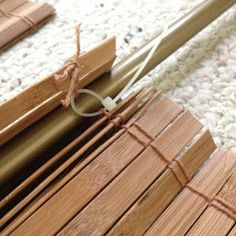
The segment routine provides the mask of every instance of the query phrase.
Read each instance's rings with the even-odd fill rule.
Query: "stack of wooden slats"
[[[31,29],[35,28],[40,24],[44,22],[51,16],[54,14],[54,9],[49,4],[45,3],[35,3],[25,0],[0,0],[0,50],[10,45],[30,31]]]
[[[95,135],[69,158],[74,161],[83,155],[86,155],[58,179],[52,177],[58,170],[52,172],[46,180],[40,183],[45,186],[34,193],[38,186],[15,206],[16,211],[9,210],[2,218],[10,219],[2,230],[3,235],[57,235],[141,235],[145,234],[152,235],[225,235],[229,233],[235,222],[235,177],[236,156],[225,150],[217,150],[211,135],[189,112],[166,97],[157,100],[158,94],[144,108],[129,120],[126,126],[120,126],[121,122],[129,119],[131,110],[136,111],[139,103],[151,90],[131,95],[113,114],[114,119],[97,131]],[[95,144],[94,140],[100,140],[105,134],[111,136],[96,149],[88,153],[84,152]],[[93,126],[93,131],[106,121],[109,117],[104,117]],[[65,154],[74,145],[70,144],[68,148],[61,151]],[[67,161],[59,167],[64,170],[70,166],[65,165]],[[210,160],[198,171],[200,167],[211,155]],[[120,127],[116,132],[108,133],[115,127]],[[48,183],[48,178],[52,180],[52,185]],[[24,205],[25,199],[29,201]],[[5,217],[10,215],[15,217]]]

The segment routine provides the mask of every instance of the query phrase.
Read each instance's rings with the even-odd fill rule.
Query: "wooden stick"
[[[182,188],[174,175],[170,169],[167,169],[152,185],[136,202],[122,218],[113,226],[111,230],[108,234],[109,236],[114,235],[141,235],[145,233],[145,232],[158,217],[168,205],[176,196]],[[191,178],[195,173],[201,165],[211,154],[215,150],[216,146],[209,132],[210,131],[206,131],[196,140],[192,144],[178,159],[182,164],[187,173],[187,175]]]
[[[112,179],[141,152],[144,150],[144,146],[127,134],[125,134],[120,136],[120,138],[94,160],[92,166],[91,164],[86,167],[81,171],[80,165],[76,167],[74,173],[70,174],[70,179],[77,174],[77,176],[73,179],[65,186],[45,203],[41,208],[26,221],[30,224],[36,219],[37,219],[37,215],[44,214],[44,209],[51,209],[50,212],[58,211],[55,202],[59,202],[64,199],[63,195],[68,195],[67,189],[70,188],[71,189],[70,193],[68,197],[72,199],[72,196],[79,198],[76,207],[72,201],[67,201],[68,206],[63,209],[65,209],[73,204],[73,210],[74,214],[95,195],[100,191],[100,189],[105,187],[108,182]],[[149,117],[149,120],[155,119],[157,121],[162,121],[159,123],[156,124],[160,128],[151,133],[154,136],[161,132],[168,124],[168,121],[172,121],[182,110],[182,108],[176,105],[168,99],[166,97],[161,103],[156,105],[153,109],[147,112],[141,119]],[[175,115],[173,112],[166,116],[167,121],[164,121],[161,110],[159,108],[163,109],[164,111],[170,109],[171,106],[175,111]],[[54,232],[59,229],[62,225],[58,223],[56,224],[52,223],[50,228],[48,228],[48,232]],[[61,218],[60,222],[66,222],[72,217],[71,212],[65,211],[68,213],[63,214],[63,218]],[[72,185],[77,182],[81,184],[80,191],[80,195],[76,194],[76,190]],[[120,158],[121,151],[127,158]],[[159,114],[159,116],[151,117],[150,114]],[[169,107],[163,106],[163,105],[168,103]],[[26,227],[24,222],[21,227]],[[89,181],[89,184],[86,188],[86,183]],[[98,177],[101,181],[97,181]],[[90,176],[89,173],[94,173]],[[99,166],[102,164],[101,169]],[[150,124],[154,124],[151,121]],[[112,150],[115,150],[114,154]],[[90,180],[86,180],[88,177]],[[73,196],[75,192],[76,196]],[[166,112],[163,113],[166,115]],[[112,153],[112,157],[110,156]],[[81,164],[83,165],[83,161]]]
[[[208,205],[204,198],[194,193],[186,187],[169,206],[155,222],[152,226],[148,231],[146,235],[182,235],[186,234],[191,227],[198,218],[201,215]],[[201,192],[209,196],[214,197],[224,185],[235,170],[236,164],[236,159],[234,155],[228,151],[224,150],[218,150],[200,172],[196,176],[190,183],[192,187],[193,186]]]

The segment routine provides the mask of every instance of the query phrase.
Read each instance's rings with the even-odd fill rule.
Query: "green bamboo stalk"
[[[8,186],[9,182],[21,176],[23,171],[27,169],[31,169],[31,164],[38,159],[47,159],[42,155],[46,153],[49,158],[55,146],[60,146],[65,140],[70,141],[67,137],[70,133],[75,132],[77,129],[85,124],[86,120],[79,117],[70,109],[66,109],[58,107],[45,117],[30,127],[2,146],[0,152],[0,190],[4,187]],[[143,71],[139,78],[140,79],[200,31],[234,4],[236,0],[208,0],[199,5],[171,25],[168,30],[166,35],[150,61]],[[105,97],[109,96],[113,97],[118,94],[125,85],[132,77],[149,52],[156,38],[155,37],[135,52],[113,67],[110,73],[105,74],[99,78],[88,87]],[[100,104],[95,100],[88,96],[84,95],[78,97],[77,105],[85,112],[99,109]]]

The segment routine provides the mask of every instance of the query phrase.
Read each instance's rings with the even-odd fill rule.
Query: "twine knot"
[[[76,28],[77,38],[77,51],[75,59],[71,59],[65,66],[65,70],[64,71],[61,75],[57,74],[54,75],[55,80],[62,80],[69,79],[70,81],[70,85],[68,91],[68,92],[65,98],[61,100],[62,105],[67,108],[68,107],[69,107],[71,100],[72,97],[76,95],[77,84],[79,76],[80,70],[79,55],[80,57],[80,26],[79,24]]]

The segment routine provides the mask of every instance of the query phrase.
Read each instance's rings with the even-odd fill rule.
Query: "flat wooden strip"
[[[182,187],[181,186],[171,171],[168,168],[154,183],[136,202],[131,208],[115,225],[108,234],[109,236],[114,235],[130,235],[134,236],[142,235],[151,225],[175,197]],[[200,166],[211,154],[215,150],[216,146],[209,132],[210,131],[206,131],[179,159],[184,167],[189,177],[193,176]]]
[[[150,109],[147,116],[145,116],[145,118],[137,122],[138,125],[144,128],[145,127],[146,132],[149,133],[154,132],[158,133],[161,131],[160,128],[161,127],[167,127],[165,126],[174,120],[169,119],[171,118],[174,119],[178,114],[184,110],[182,106],[179,105],[167,97],[164,97],[162,102],[159,106],[159,110],[158,114],[155,110],[156,109]],[[148,120],[148,116],[153,116],[157,118],[150,121],[151,120]],[[147,121],[149,122],[149,125],[148,126],[146,125]]]
[[[29,25],[23,20],[17,17],[8,17],[8,19],[5,18],[5,21],[1,23],[0,28],[0,49],[4,48],[7,44],[14,40],[26,31],[31,29],[30,25]],[[36,23],[34,24],[38,24],[43,20],[54,14],[54,10],[49,4],[45,3],[36,3],[32,5],[30,5],[24,4],[18,8],[22,11],[14,10],[14,14],[27,16],[28,17],[32,18],[32,20]]]
[[[69,81],[61,81],[55,84],[54,74],[34,85],[12,99],[0,106],[0,117],[3,117],[0,127],[0,144],[2,144],[31,124],[42,117],[48,112],[56,107],[60,102],[61,98],[65,95],[65,91],[63,89],[69,87]],[[80,59],[82,67],[81,70],[81,81],[80,86],[85,86],[97,77],[110,69],[115,57],[115,39],[114,37],[105,41],[93,49],[86,53],[81,55]],[[52,97],[56,97],[56,100],[52,101]],[[13,106],[16,109],[12,109]]]
[[[152,147],[149,147],[133,162],[97,197],[79,214],[61,231],[61,235],[74,235],[77,233],[83,235],[101,235],[107,232],[119,218],[133,203],[152,183],[160,175],[167,165]],[[182,130],[187,125],[189,130],[193,124],[190,122],[180,122],[178,118],[165,130],[158,136],[154,142],[155,143],[165,135],[170,130],[177,133],[177,137],[182,134]],[[182,146],[176,143],[175,155],[172,155],[171,161],[182,148]],[[188,138],[186,137],[184,146],[189,142]],[[180,125],[181,129],[176,129],[176,124]],[[180,117],[185,118],[185,112]],[[180,143],[182,144],[184,140],[179,139]],[[167,141],[172,142],[172,139]]]
[[[154,145],[158,150],[165,158],[169,160],[173,159],[176,154],[176,150],[181,150],[181,148],[185,146],[186,143],[190,141],[203,126],[197,119],[193,117],[189,111],[185,111],[178,119],[174,124],[174,125],[167,128],[166,132],[162,133],[160,136],[160,138],[153,143]]]
[[[208,204],[204,199],[191,191],[186,187],[178,196],[169,206],[155,222],[145,235],[185,235],[194,223],[206,208]],[[227,180],[232,174],[236,163],[236,159],[234,155],[228,151],[224,150],[218,150],[204,167],[190,183],[195,188],[207,195],[212,197],[216,195],[218,191],[222,188]]]
[[[235,221],[224,213],[218,210],[218,209],[213,206],[208,206],[208,207],[193,226],[187,234],[188,236],[194,235],[198,236],[205,235],[227,235],[227,234],[232,227],[234,225]],[[229,179],[217,196],[218,196],[225,201],[229,203],[236,208],[236,171]],[[235,216],[236,218],[236,213]]]
[[[72,180],[57,193],[36,212],[18,228],[13,232],[17,235],[27,232],[29,235],[29,228],[32,234],[42,235],[53,234],[59,230],[74,216],[100,191],[141,152],[144,150],[144,146],[135,140],[135,139],[127,133],[123,135],[84,169]],[[169,108],[161,106],[162,101],[153,108],[160,113],[159,118],[149,116],[149,121],[153,119],[163,119],[161,110],[164,110]],[[171,103],[172,108],[181,111],[178,106],[173,103]],[[167,116],[168,119],[173,120],[174,116]],[[49,224],[47,228],[44,227],[45,223]],[[147,113],[141,118],[143,119],[149,113]],[[159,127],[161,131],[165,127]],[[151,134],[154,136],[156,135],[153,131]],[[60,208],[61,204],[65,207]],[[45,211],[48,212],[45,216]],[[78,189],[80,190],[78,195]],[[159,131],[154,131],[158,133]]]

